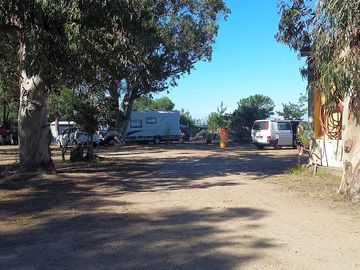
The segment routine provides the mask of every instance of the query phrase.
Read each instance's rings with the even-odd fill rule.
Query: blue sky
[[[276,105],[275,110],[281,110],[281,103],[296,102],[300,94],[306,92],[306,82],[299,73],[299,68],[303,65],[302,60],[298,60],[297,55],[286,46],[275,41],[274,37],[279,19],[277,12],[277,0],[229,0],[225,2],[232,11],[227,21],[221,22],[219,32],[214,49],[212,61],[198,63],[192,73],[179,80],[178,86],[170,89],[170,93],[166,95],[175,103],[175,108],[189,110],[192,116],[197,119],[204,119],[220,105],[221,101],[228,108],[227,112],[232,112],[237,106],[239,99],[255,94],[263,94],[271,97]],[[157,98],[165,95],[159,94]]]

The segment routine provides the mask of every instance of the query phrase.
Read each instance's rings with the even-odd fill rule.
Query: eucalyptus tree
[[[360,46],[360,2],[356,0],[321,0],[317,1],[303,0],[289,0],[279,2],[281,19],[279,25],[279,31],[276,37],[279,41],[289,45],[293,49],[301,53],[307,52],[308,58],[308,64],[311,68],[310,87],[315,90],[320,89],[322,94],[326,97],[327,107],[338,110],[343,107],[342,137],[344,144],[344,150],[343,179],[340,191],[347,193],[353,200],[360,200],[360,143],[357,139],[360,131],[360,91],[359,68],[360,60],[359,56]]]
[[[176,86],[178,80],[183,74],[188,73],[193,69],[195,63],[202,60],[211,61],[212,49],[218,30],[218,20],[220,16],[226,16],[229,11],[222,0],[209,0],[169,1],[163,0],[161,1],[143,1],[154,7],[155,11],[152,13],[157,16],[149,18],[148,23],[153,26],[155,32],[148,35],[141,34],[130,37],[131,42],[137,49],[138,54],[133,56],[139,60],[131,62],[130,67],[127,71],[122,70],[117,78],[122,83],[120,88],[114,83],[111,93],[116,103],[120,96],[121,104],[117,104],[120,109],[118,125],[120,132],[124,134],[130,115],[134,100],[146,94],[159,92],[167,90],[171,86]]]
[[[6,33],[16,38],[18,46],[18,70],[20,92],[20,101],[18,121],[19,125],[19,158],[22,169],[51,168],[52,162],[48,142],[48,132],[46,100],[49,93],[55,89],[61,89],[65,86],[75,88],[84,85],[112,85],[117,99],[122,99],[122,106],[117,106],[116,101],[114,107],[121,107],[124,113],[118,115],[118,121],[128,119],[133,100],[137,97],[148,92],[164,90],[185,72],[190,72],[195,62],[210,59],[213,44],[218,28],[217,21],[219,14],[229,12],[222,0],[201,1],[197,0],[188,1],[142,0],[127,1],[123,0],[81,0],[69,0],[65,1],[51,0],[46,1],[34,0],[0,0],[0,33]]]

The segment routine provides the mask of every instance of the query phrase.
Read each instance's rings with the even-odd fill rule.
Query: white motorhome
[[[279,149],[283,146],[290,146],[295,147],[295,142],[293,136],[292,124],[290,120],[256,120],[253,125],[251,132],[252,142],[258,149],[262,149],[266,146],[271,146],[275,149]]]
[[[180,113],[176,111],[167,112],[161,111],[133,111],[131,114],[129,123],[127,129],[127,134],[125,140],[129,142],[153,142],[158,145],[161,141],[169,140],[170,141],[178,141],[180,136]]]

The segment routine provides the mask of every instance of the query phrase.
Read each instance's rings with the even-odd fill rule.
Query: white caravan
[[[178,141],[180,136],[180,113],[176,111],[167,112],[161,111],[132,111],[130,119],[127,129],[127,134],[125,140],[129,142],[153,142],[158,145],[161,141]]]
[[[253,125],[251,132],[252,142],[258,149],[262,149],[266,146],[272,146],[277,149],[283,146],[290,146],[295,147],[295,142],[293,138],[293,134],[292,125],[290,120],[256,120]]]

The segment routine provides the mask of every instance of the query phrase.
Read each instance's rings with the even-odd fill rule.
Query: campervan
[[[283,146],[290,146],[295,147],[295,142],[293,136],[292,124],[290,120],[256,120],[253,125],[251,132],[252,142],[258,149],[262,149],[266,146],[271,146],[275,149],[279,149]]]
[[[127,128],[127,132],[125,140],[128,142],[154,142],[154,144],[158,144],[163,141],[178,141],[180,136],[180,116],[179,112],[175,111],[168,112],[162,111],[133,111],[131,114],[129,123]]]

